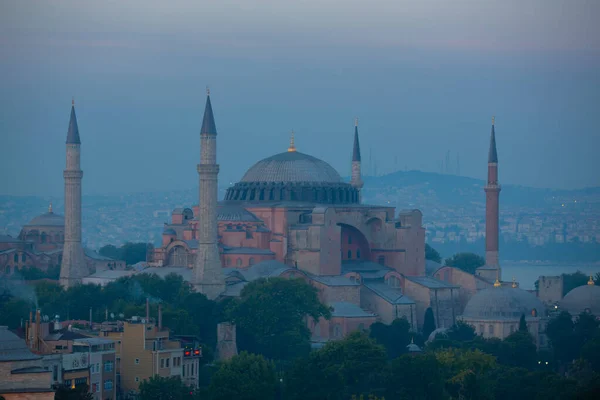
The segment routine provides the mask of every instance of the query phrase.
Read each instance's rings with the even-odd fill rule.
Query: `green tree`
[[[148,243],[136,243],[126,242],[120,249],[121,255],[121,259],[128,265],[132,265],[137,263],[141,261],[146,261],[148,252],[152,250],[153,246]]]
[[[576,272],[568,274],[562,274],[563,278],[563,296],[565,295],[573,289],[580,286],[586,285],[589,279],[589,276],[580,271],[576,271]]]
[[[384,348],[362,332],[353,332],[344,339],[329,342],[322,348],[311,353],[308,357],[296,361],[287,376],[286,391],[285,399],[322,400],[320,399],[335,400],[349,399],[352,395],[369,394],[377,395],[376,390],[384,387],[384,376],[387,366],[387,356]]]
[[[476,336],[474,327],[465,322],[458,320],[452,327],[447,330],[445,334],[449,340],[463,342],[472,341]]]
[[[548,322],[546,330],[546,333],[551,342],[554,352],[554,358],[560,363],[565,364],[569,363],[578,356],[578,351],[575,336],[573,331],[574,327],[571,314],[563,310],[560,314]]]
[[[436,329],[436,326],[433,311],[431,307],[428,307],[425,313],[424,318],[423,331],[422,329],[424,339],[427,340],[432,332]]]
[[[533,338],[527,331],[517,331],[508,336],[504,341],[503,352],[502,356],[508,364],[517,367],[532,369],[536,364],[537,358],[537,348]]]
[[[424,354],[416,357],[409,355],[404,355],[393,360],[391,364],[390,374],[388,376],[386,386],[386,398],[402,400],[419,399],[439,399],[444,397],[444,390],[443,377],[439,362],[433,354]]]
[[[317,321],[320,317],[330,318],[330,310],[319,301],[316,289],[300,279],[271,278],[257,280],[250,283],[242,290],[240,297],[230,302],[227,312],[229,319],[236,323],[238,330],[238,344],[240,349],[262,354],[268,358],[278,360],[288,360],[303,354],[307,354],[310,349],[310,332],[306,325],[305,319],[307,315]]]
[[[98,252],[102,256],[111,258],[117,260],[121,260],[122,258],[122,254],[120,249],[113,245],[108,244],[102,247]]]
[[[194,397],[194,390],[183,383],[179,377],[163,377],[156,375],[146,380],[142,381],[139,386],[139,400],[192,400]]]
[[[55,396],[55,400],[94,400],[93,394],[89,393],[89,389],[88,385],[78,385],[73,390],[70,386],[62,385],[56,389]]]
[[[386,325],[382,323],[378,322],[371,325],[369,336],[385,347],[389,358],[393,359],[406,352],[406,346],[410,343],[412,336],[410,332],[410,325],[405,318],[394,319],[390,325]]]
[[[485,259],[481,256],[477,254],[473,253],[458,253],[449,258],[445,260],[445,265],[453,267],[458,268],[466,272],[473,274],[476,272],[476,269],[484,265],[485,265]]]
[[[263,356],[259,355],[243,352],[228,361],[222,363],[217,371],[213,376],[209,388],[210,398],[213,400],[225,400],[234,399],[239,400],[272,399],[276,395],[277,380],[273,363],[266,360]]]
[[[522,314],[520,318],[518,331],[519,330],[521,332],[528,332],[528,330],[524,314]]]
[[[426,260],[430,260],[439,263],[443,262],[442,261],[442,259],[438,251],[436,250],[428,244],[426,242],[425,247],[425,256]]]

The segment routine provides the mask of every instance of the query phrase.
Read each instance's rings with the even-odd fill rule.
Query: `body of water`
[[[537,265],[515,264],[501,264],[503,281],[512,281],[513,277],[519,282],[520,288],[527,290],[535,289],[535,282],[541,275],[550,276],[557,276],[566,273],[572,273],[579,271],[588,275],[594,275],[600,271],[600,265]]]

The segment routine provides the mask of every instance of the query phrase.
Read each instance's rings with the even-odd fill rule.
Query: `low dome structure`
[[[577,287],[568,292],[559,304],[559,309],[567,311],[574,316],[575,316],[583,312],[590,312],[596,316],[600,316],[600,286],[595,285],[591,277],[587,285]]]
[[[33,218],[29,223],[24,226],[27,227],[64,227],[65,223],[64,216],[57,214],[53,213],[51,207],[48,212]]]
[[[532,294],[524,290],[518,288],[504,287],[492,287],[480,291],[473,296],[467,304],[463,313],[463,318],[490,319],[519,319],[523,313],[526,316],[540,316],[545,315],[545,307],[541,301]]]

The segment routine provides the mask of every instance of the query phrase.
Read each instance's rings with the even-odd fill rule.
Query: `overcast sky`
[[[238,180],[255,161],[287,149],[290,129],[295,129],[298,150],[326,160],[343,175],[349,175],[354,118],[358,116],[364,165],[371,155],[381,173],[403,168],[437,171],[449,150],[453,169],[459,153],[461,175],[485,178],[491,116],[495,115],[501,182],[542,187],[571,188],[600,185],[600,132],[600,0],[368,1],[343,0],[295,1],[270,0],[166,1],[46,1],[0,1],[0,169],[2,194],[62,195],[65,144],[72,95],[75,99],[82,144],[84,193],[111,193],[197,187],[196,165],[199,159],[199,133],[204,105],[206,84],[210,86],[218,133],[218,156],[222,182]]]

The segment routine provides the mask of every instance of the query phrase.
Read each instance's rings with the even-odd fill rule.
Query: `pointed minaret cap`
[[[78,128],[74,105],[74,99],[72,99],[72,105],[70,119],[67,136],[66,144],[81,144]]]
[[[50,201],[48,209],[48,213],[53,213],[52,203]]]
[[[516,282],[515,276],[514,278],[513,276],[512,288],[517,288],[518,286]]]
[[[490,142],[490,146],[488,156],[488,163],[498,163],[495,135],[495,118],[493,115],[492,120],[491,137]]]
[[[360,148],[358,132],[358,118],[355,118],[355,128],[354,137],[353,152],[352,161],[355,162],[360,162],[361,160]]]
[[[496,287],[500,287],[502,286],[499,280],[497,278],[496,281],[495,281],[493,286]]]
[[[207,86],[206,93],[207,91],[207,97],[204,115],[203,117],[203,121],[201,129],[201,134],[205,134],[216,135],[217,133],[210,97],[210,90]]]
[[[592,275],[590,275],[590,278],[588,282],[586,283],[591,286],[591,285],[595,285],[595,283],[593,279]]]
[[[294,134],[294,130],[292,130],[291,133],[290,140],[290,144],[287,151],[290,152],[296,152],[295,141]]]

